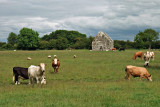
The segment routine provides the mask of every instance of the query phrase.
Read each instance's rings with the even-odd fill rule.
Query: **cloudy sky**
[[[75,30],[85,34],[95,36],[100,31],[106,32],[112,39],[117,40],[132,40],[133,42],[134,37],[139,31],[143,31],[147,28],[151,28],[160,33],[160,0],[0,0],[0,41],[7,41],[7,38],[10,32],[15,32],[13,33],[19,34],[20,29],[24,27],[31,28],[39,33],[41,38],[44,34],[48,34],[56,30],[60,29],[71,30]]]

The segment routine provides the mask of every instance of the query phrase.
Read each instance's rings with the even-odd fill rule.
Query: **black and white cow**
[[[28,74],[28,68],[18,67],[14,67],[13,70],[13,80],[15,83],[15,85],[20,84],[19,79],[20,78],[25,79],[29,79]]]

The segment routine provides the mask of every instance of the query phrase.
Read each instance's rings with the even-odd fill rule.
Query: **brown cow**
[[[112,48],[112,51],[116,51],[116,48]]]
[[[135,52],[133,58],[133,60],[137,59],[137,57],[140,57],[142,60],[143,54],[143,52],[139,51],[140,52]]]
[[[143,78],[143,77],[149,79],[147,80],[152,81],[152,77],[148,72],[146,68],[142,67],[138,67],[130,65],[127,65],[125,69],[125,79],[131,80],[130,79],[132,74],[133,77],[140,77],[139,81],[140,80]]]
[[[54,55],[54,58],[52,62],[52,66],[54,70],[54,73],[57,73],[60,65],[60,63],[59,59],[56,58],[56,55]]]

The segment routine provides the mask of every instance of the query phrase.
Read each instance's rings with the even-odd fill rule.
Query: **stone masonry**
[[[97,36],[95,38],[92,42],[92,50],[95,51],[104,51],[111,50],[114,46],[114,42],[106,33],[102,32],[98,32]]]

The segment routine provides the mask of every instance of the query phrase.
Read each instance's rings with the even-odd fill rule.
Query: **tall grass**
[[[141,79],[143,80],[139,82],[139,78],[133,78],[129,81],[124,80],[124,70],[126,65],[144,66],[144,61],[140,59],[134,61],[132,60],[133,54],[138,50],[127,50],[124,52],[103,52],[83,50],[76,50],[70,51],[64,50],[62,51],[52,50],[50,51],[0,51],[0,106],[10,106],[14,107],[20,106],[33,107],[37,106],[42,107],[46,106],[65,107],[129,107],[139,107],[146,106],[144,107],[160,106],[160,82],[160,66],[159,59],[160,61],[159,51],[155,51],[155,61],[150,61],[150,67],[147,68],[149,72],[153,77],[153,82],[149,82],[145,79]],[[20,85],[14,85],[12,81],[12,68],[15,66],[28,67],[31,65],[38,65],[41,61],[47,64],[45,73],[47,80],[47,85],[33,84],[35,85],[28,85],[28,80],[22,81]],[[48,55],[52,55],[56,54],[59,59],[61,64],[60,66],[59,73],[55,74],[53,73],[53,69],[51,65],[52,59],[47,58]],[[33,60],[27,60],[28,55]],[[77,55],[76,59],[73,58],[73,55]],[[144,53],[147,50],[143,50]]]

